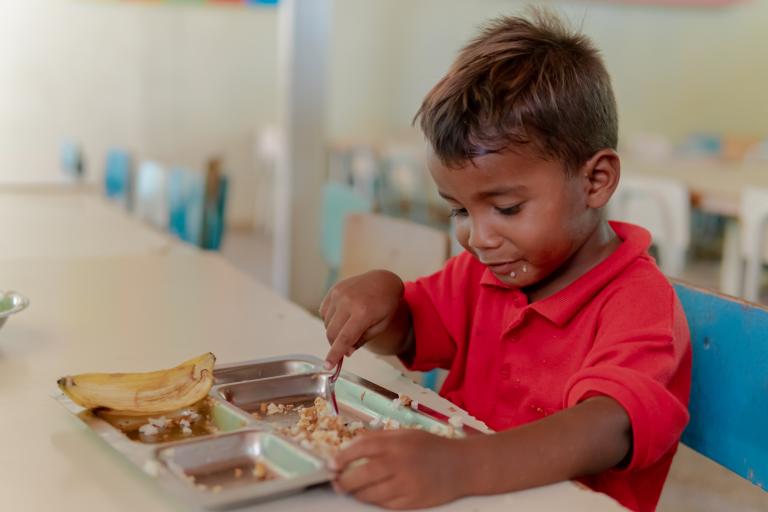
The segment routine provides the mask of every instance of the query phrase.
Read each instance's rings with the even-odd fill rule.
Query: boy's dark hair
[[[598,51],[586,36],[568,30],[557,17],[547,11],[535,11],[531,20],[520,17],[503,17],[492,21],[459,54],[449,71],[428,93],[415,117],[439,159],[448,166],[456,166],[481,155],[497,152],[514,145],[531,144],[542,157],[561,159],[569,170],[576,170],[598,150],[617,147],[618,126],[615,100],[608,75]]]

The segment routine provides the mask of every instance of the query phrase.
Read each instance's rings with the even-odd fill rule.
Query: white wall
[[[764,0],[745,0],[726,7],[672,7],[626,1],[546,1],[534,3],[553,6],[588,34],[602,51],[614,83],[620,112],[621,135],[625,137],[635,133],[655,131],[677,140],[693,130],[768,137],[768,67],[765,63],[765,49],[768,45],[768,2]],[[521,13],[530,2],[513,0],[336,0],[336,8],[330,128],[335,136],[357,137],[406,131],[424,95],[445,72],[457,52],[484,21],[499,15]]]
[[[254,139],[260,127],[276,122],[277,87],[276,80],[277,9],[137,3],[106,0],[0,0],[0,180],[50,180],[58,175],[57,147],[67,135],[84,143],[92,179],[100,179],[105,151],[112,145],[125,145],[139,156],[199,168],[210,154],[222,153],[234,180],[229,208],[230,221],[249,224],[254,214],[253,200],[262,170],[252,153]],[[594,39],[605,55],[619,101],[622,135],[655,130],[676,139],[694,129],[768,136],[768,67],[764,63],[768,21],[768,1],[747,0],[725,8],[673,8],[617,2],[546,2],[562,10]],[[409,124],[424,94],[448,67],[455,54],[483,21],[500,14],[520,12],[527,2],[512,0],[334,0],[331,41],[328,128],[330,138],[379,138],[410,131]]]
[[[83,142],[91,179],[101,179],[106,150],[113,145],[126,147],[142,158],[155,158],[164,163],[202,169],[208,156],[222,154],[234,180],[228,213],[232,222],[251,222],[257,165],[253,156],[253,143],[257,129],[276,120],[276,14],[274,8],[242,8],[139,4],[124,2],[77,0],[0,0],[0,181],[47,181],[58,175],[58,145],[66,136]]]

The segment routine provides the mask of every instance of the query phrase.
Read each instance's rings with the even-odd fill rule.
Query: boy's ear
[[[603,208],[615,191],[618,185],[620,177],[620,159],[617,153],[611,149],[603,149],[594,154],[581,168],[579,178],[583,180],[587,195],[587,207],[595,209]]]

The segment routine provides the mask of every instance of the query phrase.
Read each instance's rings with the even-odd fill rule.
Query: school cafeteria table
[[[654,161],[622,157],[622,173],[629,175],[659,176],[679,180],[689,186],[694,204],[702,210],[730,217],[738,217],[741,192],[745,187],[752,186],[768,188],[768,163],[731,163],[708,159],[685,159]]]
[[[52,259],[160,253],[182,244],[165,233],[154,229],[128,214],[118,206],[95,194],[64,188],[53,190],[12,189],[0,187],[0,217],[2,224],[0,235],[0,261],[32,259]]]
[[[145,512],[190,510],[189,506],[170,497],[51,398],[56,391],[56,379],[62,375],[91,371],[137,371],[167,367],[204,351],[214,351],[220,364],[293,353],[306,353],[322,356],[326,350],[322,322],[244,275],[217,255],[197,252],[88,258],[4,261],[0,267],[0,288],[12,288],[29,295],[31,307],[11,318],[0,331],[0,402],[2,406],[0,468],[3,510],[82,512],[87,510]],[[567,482],[527,491],[495,496],[466,498],[437,509],[445,511],[474,510],[598,511],[624,510],[612,499]],[[363,350],[344,365],[346,369],[399,393],[405,393],[443,413],[454,414],[445,400],[403,378],[397,371]],[[323,510],[344,511],[373,510],[348,497],[336,495],[328,485],[246,508],[256,510],[287,511]]]

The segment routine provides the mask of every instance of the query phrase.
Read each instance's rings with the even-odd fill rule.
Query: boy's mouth
[[[501,275],[509,276],[513,271],[515,272],[519,271],[518,266],[519,261],[508,261],[504,262],[483,262],[494,274]]]

